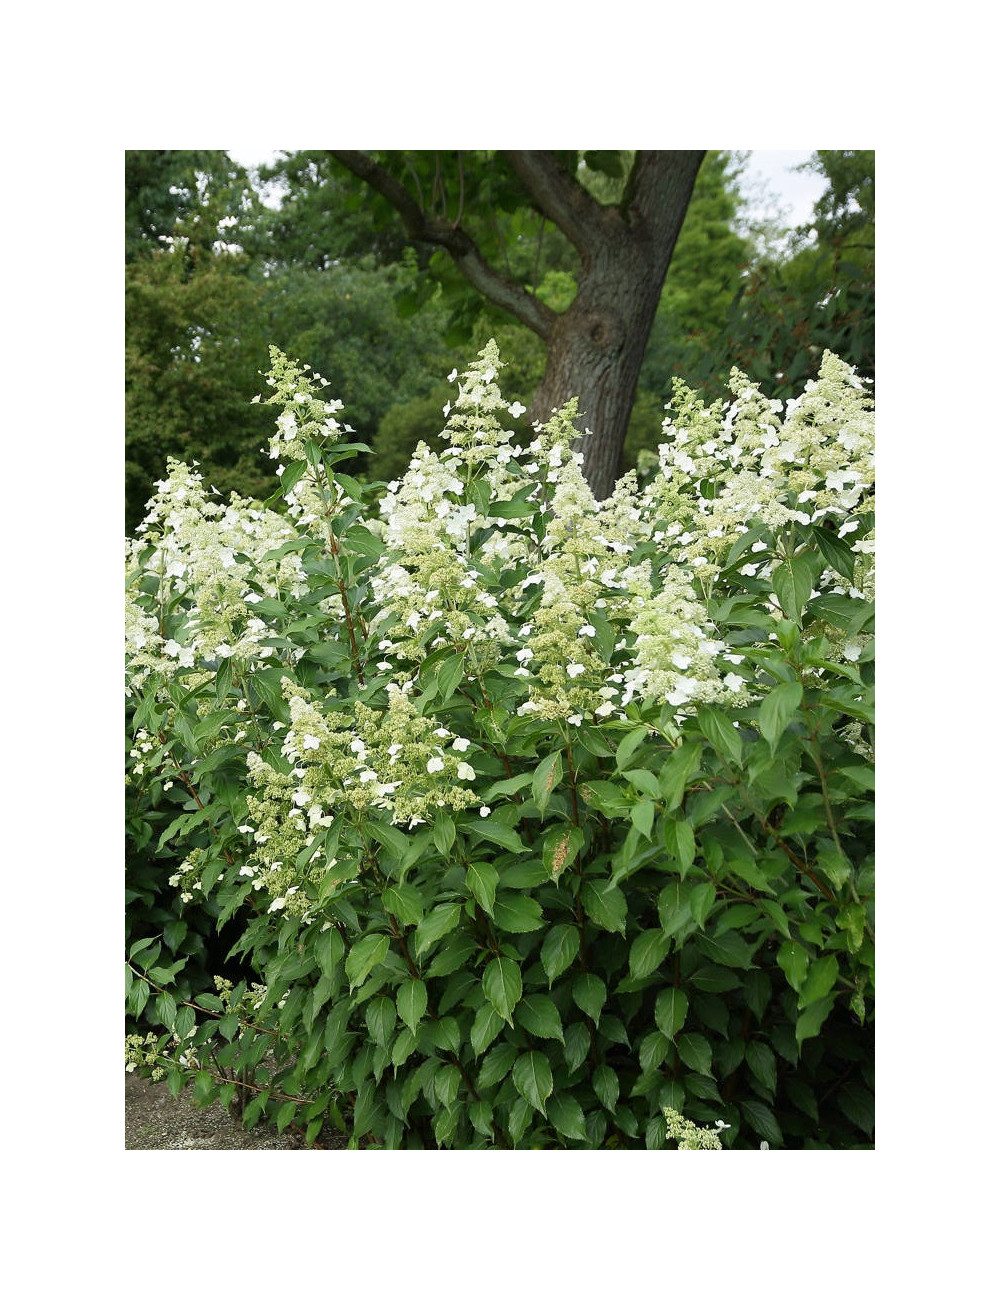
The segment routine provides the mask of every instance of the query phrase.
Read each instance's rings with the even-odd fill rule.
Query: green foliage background
[[[444,254],[408,248],[395,212],[320,151],[295,153],[263,174],[287,187],[280,211],[265,207],[244,169],[219,151],[134,151],[126,154],[126,529],[134,532],[169,454],[196,461],[219,490],[256,496],[269,491],[269,468],[260,452],[268,429],[259,408],[249,407],[272,342],[327,375],[352,411],[360,439],[374,449],[348,467],[363,479],[388,480],[401,472],[420,438],[433,445],[442,424],[429,385],[494,336],[510,364],[504,378],[508,395],[527,404],[544,370],[544,346],[531,332],[489,307],[471,291]],[[816,210],[812,239],[802,230],[776,254],[762,251],[742,222],[743,202],[737,184],[746,156],[711,150],[703,163],[666,281],[639,382],[621,469],[634,467],[641,451],[655,449],[673,378],[683,377],[713,397],[723,393],[732,364],[786,396],[814,374],[827,347],[871,377],[874,373],[874,154],[870,151],[818,151],[811,165],[828,183]],[[512,176],[494,155],[468,155],[461,217],[488,255],[557,310],[575,293],[574,252],[560,232],[527,207]],[[459,180],[430,152],[379,156],[438,200],[450,217],[458,216]],[[584,154],[580,176],[601,202],[619,198],[631,155]]]

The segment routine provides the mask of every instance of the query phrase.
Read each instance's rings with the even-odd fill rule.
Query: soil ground
[[[220,1104],[202,1109],[193,1105],[187,1092],[175,1100],[164,1081],[155,1083],[136,1074],[125,1074],[125,1150],[306,1150],[302,1134],[289,1129],[281,1134],[260,1124],[247,1132]],[[314,1149],[343,1149],[347,1142],[339,1133],[323,1131]]]

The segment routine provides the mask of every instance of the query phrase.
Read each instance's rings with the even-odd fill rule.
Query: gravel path
[[[301,1134],[286,1129],[282,1135],[259,1124],[248,1132],[225,1110],[217,1104],[207,1108],[194,1107],[185,1092],[175,1100],[164,1081],[154,1083],[135,1074],[125,1074],[125,1150],[306,1150]],[[323,1132],[319,1137],[323,1149],[343,1149],[347,1142],[340,1134]]]

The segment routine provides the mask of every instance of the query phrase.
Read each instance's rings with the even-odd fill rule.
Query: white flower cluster
[[[273,654],[266,641],[274,632],[254,611],[254,604],[282,593],[301,594],[307,589],[300,559],[296,553],[272,554],[298,534],[283,517],[233,493],[227,503],[208,494],[200,474],[172,458],[137,536],[127,544],[126,650],[129,691],[134,691],[152,671],[169,678],[182,669],[200,668],[224,658],[257,663]]]
[[[637,716],[636,705],[649,701],[681,717],[711,702],[747,703],[754,689],[750,663],[714,627],[707,608],[722,569],[737,570],[766,601],[774,568],[809,528],[855,556],[854,586],[830,568],[817,574],[817,589],[859,597],[871,590],[874,542],[871,521],[874,479],[872,402],[851,369],[830,354],[799,400],[785,404],[769,400],[737,370],[731,376],[732,403],[707,406],[679,384],[653,479],[640,489],[633,473],[623,476],[609,500],[597,502],[582,473],[575,401],[536,425],[530,445],[520,448],[500,416],[524,414],[499,395],[497,347],[492,342],[464,373],[442,434],[447,448],[439,456],[420,443],[402,480],[388,485],[377,520],[366,521],[386,549],[352,584],[329,582],[318,592],[292,544],[322,534],[326,561],[340,573],[331,521],[344,503],[312,472],[313,446],[341,435],[340,403],[322,398],[325,382],[274,352],[268,401],[280,407],[271,455],[303,470],[286,492],[284,516],[234,496],[226,503],[207,492],[197,471],[172,460],[138,537],[129,546],[128,662],[132,690],[153,673],[197,684],[228,659],[253,674],[274,655],[269,605],[310,595],[309,624],[322,639],[351,641],[350,664],[367,689],[363,700],[318,688],[305,670],[294,677],[303,648],[286,653],[282,683],[289,722],[272,721],[276,736],[247,757],[249,854],[242,873],[270,895],[272,910],[306,913],[303,879],[328,869],[324,834],[337,814],[380,811],[407,828],[473,806],[490,815],[478,793],[475,742],[439,724],[424,700],[429,655],[474,699],[488,670],[517,685],[504,704],[521,715],[569,727]],[[847,661],[862,657],[864,637],[836,647]],[[186,894],[197,888],[193,862],[177,878]],[[141,743],[133,757],[148,762]]]

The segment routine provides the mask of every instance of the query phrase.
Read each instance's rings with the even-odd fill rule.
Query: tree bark
[[[594,430],[594,436],[583,436],[578,445],[584,456],[583,471],[597,499],[608,497],[614,488],[640,369],[672,253],[685,216],[704,151],[646,151],[637,155],[622,203],[617,209],[599,208],[600,215],[588,222],[581,249],[582,265],[576,298],[568,309],[556,318],[547,341],[547,368],[529,409],[529,418],[544,420],[571,397],[578,397],[581,415],[577,427]]]
[[[639,373],[667,270],[705,151],[638,151],[619,206],[601,206],[548,151],[503,151],[534,205],[556,224],[581,256],[577,295],[568,310],[558,314],[487,264],[472,238],[457,224],[429,217],[400,182],[367,155],[354,151],[332,151],[333,157],[386,197],[401,214],[410,238],[444,247],[472,287],[541,336],[547,347],[547,369],[529,408],[529,419],[543,421],[572,397],[579,398],[581,431],[592,428],[595,436],[581,436],[585,475],[597,499],[608,497],[614,488]]]

